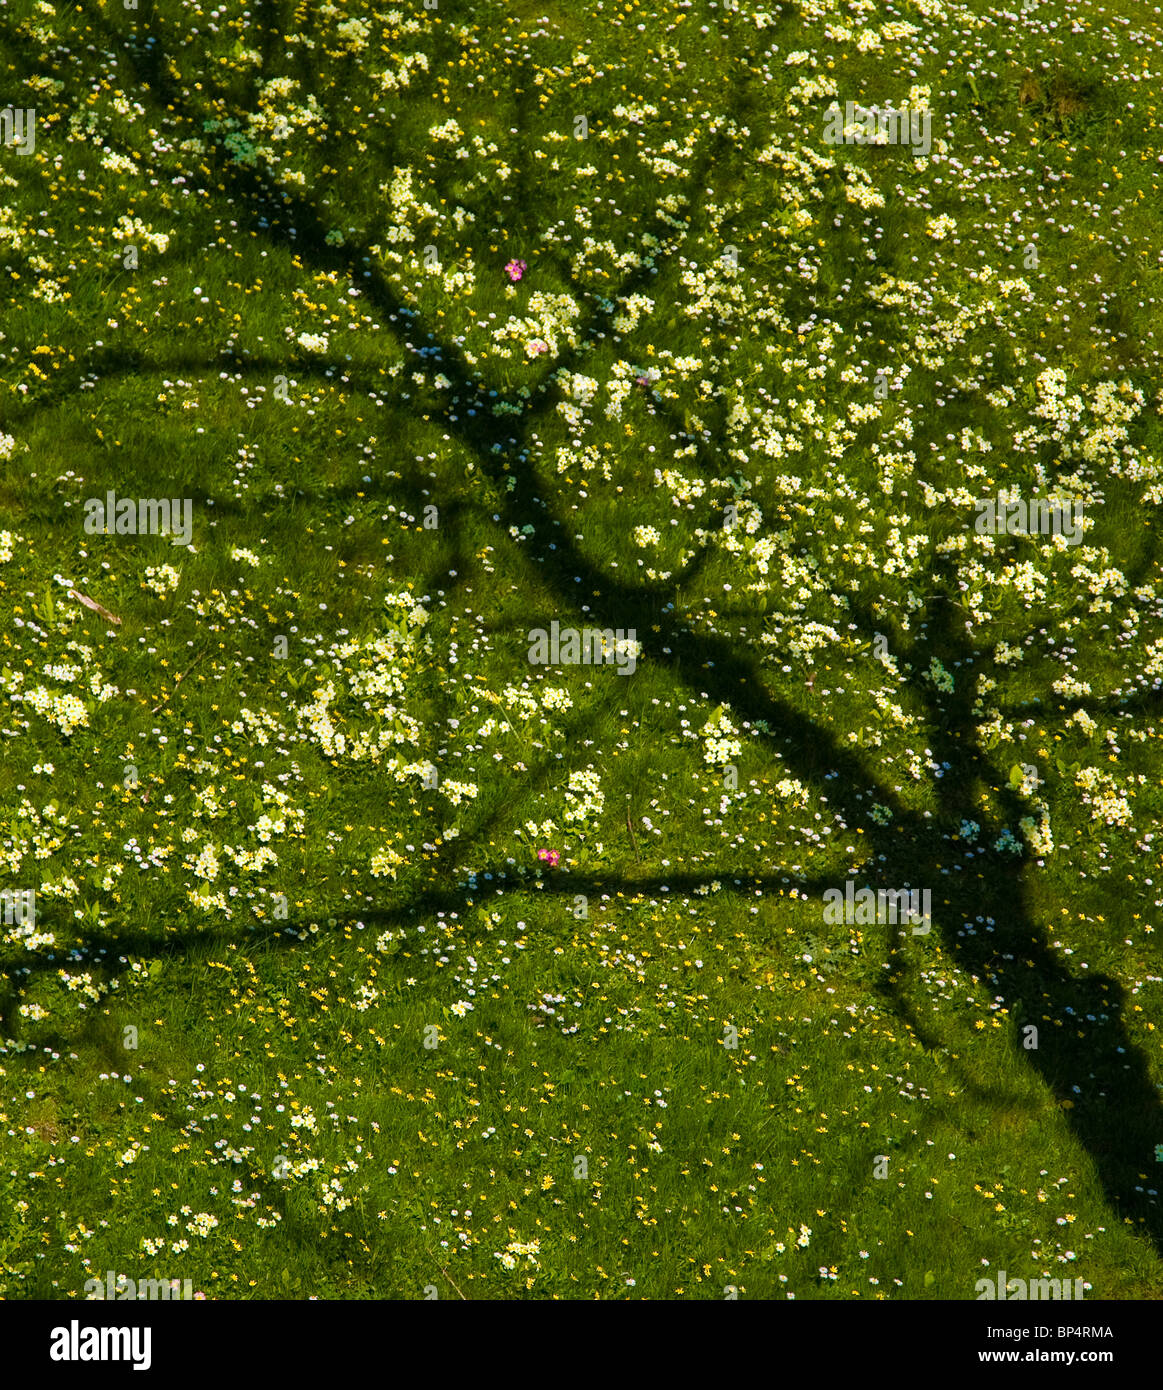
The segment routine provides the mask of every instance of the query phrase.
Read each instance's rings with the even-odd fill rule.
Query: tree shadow
[[[983,915],[995,919],[992,933],[957,923],[949,912],[934,912],[934,926],[946,951],[964,972],[995,987],[998,995],[1039,1028],[1037,1048],[1025,1048],[1025,1027],[1015,1022],[1014,1048],[1058,1101],[1075,1139],[1089,1154],[1111,1209],[1138,1228],[1163,1255],[1163,1211],[1143,1193],[1141,1168],[1163,1128],[1163,1103],[1126,1025],[1127,992],[1109,976],[1072,974],[1060,960],[1037,921],[1021,860],[992,855],[983,859],[977,892]],[[869,794],[893,813],[891,826],[865,825],[873,887],[941,887],[948,853],[935,822],[906,806],[870,763],[839,742],[822,723],[769,689],[757,662],[726,635],[692,631],[677,610],[681,584],[634,585],[589,560],[570,538],[570,527],[544,503],[552,536],[507,550],[519,569],[533,570],[564,613],[576,613],[579,591],[588,597],[591,624],[657,634],[644,654],[675,682],[763,728],[762,743],[796,776],[822,791],[849,824],[865,821]],[[425,318],[404,304],[377,269],[365,275],[366,246],[328,246],[327,225],[310,198],[278,188],[262,171],[225,158],[220,148],[214,155],[216,171],[273,243],[293,249],[317,270],[346,271],[382,314],[424,334]],[[441,369],[462,403],[456,421],[442,420],[500,491],[498,536],[524,523],[539,492],[536,469],[521,448],[553,398],[546,382],[522,417],[497,418],[457,344],[441,341]],[[1010,789],[998,784],[977,738],[970,691],[958,688],[942,697],[916,680],[912,690],[923,702],[935,760],[950,766],[936,789],[940,818],[947,825],[978,811],[975,792],[984,787],[994,792],[1015,820],[1027,809]],[[195,124],[197,116],[169,75],[161,44],[130,46],[83,3],[81,9],[128,61],[158,110],[170,107]],[[935,609],[928,650],[949,665],[976,652],[954,616],[956,577],[946,561],[934,568],[934,598],[948,601]],[[359,919],[390,923],[465,901],[465,893],[439,887]],[[885,987],[899,1015],[922,1042],[938,1049],[941,1040],[923,1028],[906,996],[908,965],[894,963]],[[594,346],[610,314],[595,310],[582,325],[578,347],[561,354],[553,367],[572,370]],[[157,934],[135,940],[133,948],[158,953],[183,949]],[[630,293],[652,277],[640,266],[609,297]],[[714,443],[703,438],[698,456],[704,470],[713,467]],[[708,148],[690,183],[696,189],[713,156]],[[275,38],[260,22],[257,41],[266,52]],[[584,891],[585,879],[571,876],[566,892]],[[872,615],[859,615],[866,638],[874,632]],[[113,369],[133,371],[135,359],[129,354]],[[630,878],[603,888],[638,890]],[[270,370],[273,361],[246,365],[247,369]],[[999,832],[997,825],[982,827],[987,839]],[[270,941],[289,944],[285,930]],[[419,367],[431,380],[436,367]]]

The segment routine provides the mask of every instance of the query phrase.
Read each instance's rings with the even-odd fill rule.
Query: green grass
[[[9,1299],[83,1297],[87,1278],[188,1278],[204,1297],[970,1299],[980,1276],[1084,1278],[1089,1299],[1163,1295],[1160,951],[1160,453],[1159,37],[1129,0],[1007,17],[984,5],[613,6],[567,14],[532,4],[385,8],[143,3],[140,9],[46,7],[0,19],[5,101],[37,108],[36,154],[2,150],[0,381],[0,887],[37,890],[35,922],[0,932],[0,1294]],[[932,155],[822,141],[829,100],[898,104],[929,95]],[[974,500],[1005,489],[1084,501],[1085,541],[974,533]],[[531,665],[529,630],[552,623],[634,631],[638,667]],[[85,500],[116,496],[192,500],[194,539],[84,533]],[[845,883],[932,892],[932,928],[825,920],[823,892]]]

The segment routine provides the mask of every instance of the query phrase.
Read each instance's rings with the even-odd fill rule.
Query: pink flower
[[[515,282],[520,280],[527,267],[524,261],[515,259],[509,262],[505,267],[505,271],[509,276],[511,281]]]
[[[560,853],[555,850],[547,848],[538,849],[537,857],[541,860],[549,863],[550,867],[556,867],[560,859]]]
[[[543,352],[548,351],[548,345],[543,341],[539,339],[535,339],[526,344],[526,353],[531,357],[535,356]]]

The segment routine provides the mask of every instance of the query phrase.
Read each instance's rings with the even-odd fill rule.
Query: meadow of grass
[[[89,1278],[182,1278],[205,1298],[973,1299],[979,1277],[1083,1278],[1089,1299],[1163,1297],[1163,971],[1160,966],[1163,419],[1161,10],[1143,2],[804,0],[781,3],[339,3],[13,0],[0,9],[0,99],[36,114],[34,149],[0,148],[0,886],[10,895],[0,940],[0,1297],[81,1298]],[[932,149],[824,141],[827,108],[849,101],[926,113]],[[1085,535],[977,534],[975,501],[999,492],[1081,505]],[[825,891],[846,884],[931,893],[931,928],[825,918]],[[188,498],[192,538],[86,531],[87,502]],[[531,628],[627,631],[635,666],[531,663]]]

